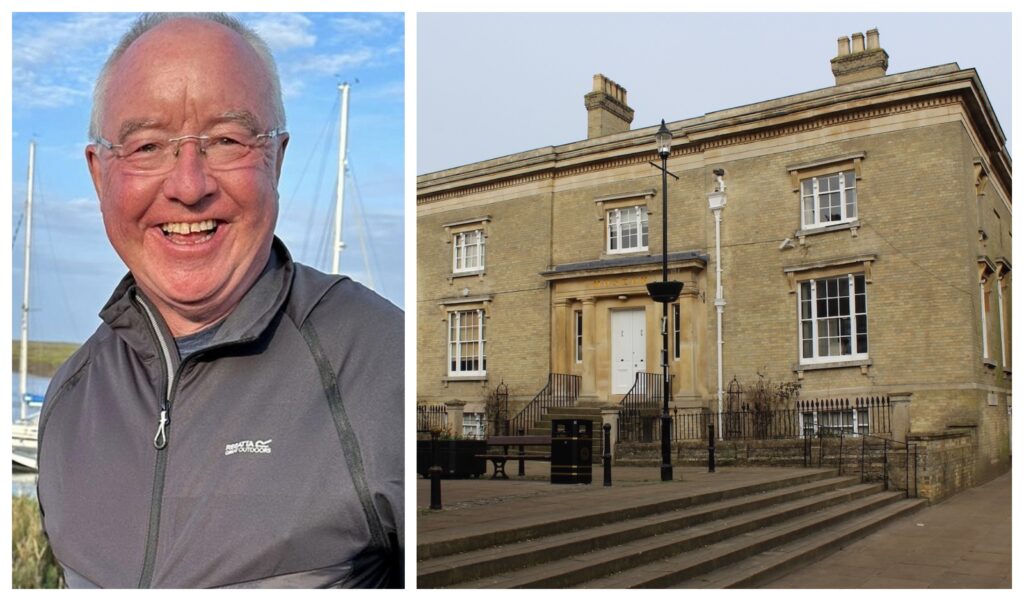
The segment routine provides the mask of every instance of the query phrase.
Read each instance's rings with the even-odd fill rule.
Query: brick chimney
[[[634,116],[634,111],[627,104],[627,90],[601,74],[596,74],[593,78],[593,91],[585,95],[585,105],[588,112],[588,139],[628,131]]]
[[[866,31],[866,48],[865,44],[865,34],[857,33],[852,34],[852,52],[851,48],[851,38],[846,36],[838,38],[838,55],[830,61],[837,85],[881,77],[885,75],[888,65],[888,55],[879,45],[879,34],[877,28]]]

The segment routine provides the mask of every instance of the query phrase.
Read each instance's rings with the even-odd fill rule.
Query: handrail
[[[869,438],[882,443],[882,462],[881,475],[884,489],[888,490],[891,482],[899,490],[903,490],[908,499],[911,495],[911,480],[913,484],[913,497],[919,497],[917,467],[918,460],[917,445],[875,435],[854,433],[850,435],[861,439],[859,462],[861,474],[861,482],[867,482],[869,475],[866,466],[866,459],[870,451]],[[819,445],[818,467],[822,467],[826,451],[825,441],[838,439],[838,452],[836,456],[836,464],[841,476],[845,465],[844,448],[844,440],[848,434],[845,428],[819,426],[817,434]],[[891,467],[896,464],[890,461],[890,451],[897,453],[901,444],[903,451],[903,488],[891,476],[898,467]],[[809,445],[805,443],[805,465],[807,461],[807,454],[811,452]],[[911,455],[913,453],[913,475],[910,467]],[[895,471],[896,476],[900,472]]]
[[[628,410],[661,409],[663,404],[662,387],[664,373],[636,372],[633,385],[620,402],[622,409]],[[671,391],[671,380],[675,375],[670,375],[670,383],[669,388]]]
[[[549,407],[567,407],[574,406],[579,395],[581,376],[571,374],[549,373],[546,385],[522,410],[509,420],[509,431],[511,435],[526,431],[543,416]]]

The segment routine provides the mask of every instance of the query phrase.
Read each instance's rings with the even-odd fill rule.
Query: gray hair
[[[277,122],[275,127],[283,128],[286,124],[280,81],[275,61],[267,44],[256,32],[235,18],[223,13],[145,13],[140,16],[122,37],[104,64],[96,80],[93,92],[93,101],[89,129],[89,139],[95,139],[100,136],[100,119],[103,112],[109,79],[114,66],[127,50],[131,44],[148,31],[165,22],[182,19],[200,19],[220,24],[239,34],[253,49],[266,69],[272,88],[272,109]]]

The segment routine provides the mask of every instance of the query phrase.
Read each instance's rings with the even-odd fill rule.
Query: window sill
[[[480,269],[476,270],[455,272],[450,273],[447,277],[448,280],[451,281],[457,278],[477,276],[481,278],[485,275],[486,272],[485,269]]]
[[[648,248],[639,248],[634,249],[611,251],[607,250],[603,252],[601,258],[604,259],[618,258],[626,256],[652,256]]]
[[[872,364],[871,359],[854,359],[856,360],[836,361],[818,363],[796,364],[792,366],[792,370],[797,374],[798,379],[803,379],[804,372],[820,370],[859,367],[862,374],[867,375],[868,369]]]
[[[993,369],[997,367],[997,365],[995,361],[991,359],[987,358],[983,358],[983,364],[985,367]]]
[[[488,379],[486,374],[481,375],[450,376],[442,378],[442,382],[446,384],[452,382],[486,382]]]
[[[800,229],[793,233],[801,245],[805,245],[807,236],[846,230],[851,230],[851,237],[857,237],[860,225],[858,220],[843,222],[808,228]]]

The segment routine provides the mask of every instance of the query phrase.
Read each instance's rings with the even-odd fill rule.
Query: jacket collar
[[[284,244],[275,235],[269,260],[260,276],[235,308],[222,323],[211,344],[242,343],[257,339],[270,325],[287,301],[290,291],[295,268],[290,255]],[[99,314],[100,318],[120,337],[140,354],[147,355],[155,354],[157,350],[146,323],[148,319],[135,300],[136,295],[143,296],[132,274],[128,273],[121,281],[108,301]],[[154,312],[159,327],[167,338],[171,337],[159,312]]]

